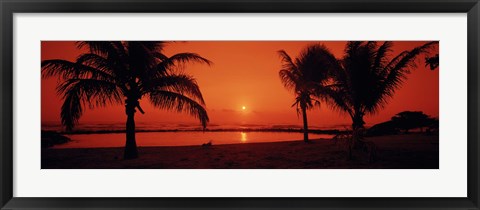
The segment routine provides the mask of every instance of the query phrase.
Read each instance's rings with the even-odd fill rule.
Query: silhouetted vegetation
[[[425,132],[429,134],[435,131],[438,131],[438,119],[432,118],[420,111],[405,111],[399,113],[392,117],[390,121],[385,122],[377,124],[368,129],[367,134],[369,136],[373,136],[388,135],[397,134],[402,132],[407,133],[414,129],[420,129],[420,132]]]
[[[425,60],[425,66],[430,68],[430,70],[434,70],[438,68],[439,66],[439,54],[435,54],[437,55],[430,57],[426,57]]]
[[[327,88],[330,77],[331,71],[337,65],[337,61],[331,52],[323,45],[315,44],[305,48],[296,59],[292,59],[286,52],[282,50],[278,52],[282,60],[282,68],[279,73],[282,82],[286,88],[293,91],[296,97],[293,105],[297,110],[297,114],[302,114],[303,123],[304,141],[308,143],[308,129],[307,110],[314,108],[316,106],[320,106],[321,101],[325,99],[326,95],[324,94],[319,94],[319,91]]]
[[[184,112],[198,118],[204,129],[209,119],[205,107],[205,102],[195,79],[190,76],[177,71],[178,67],[190,62],[196,62],[210,64],[212,63],[208,60],[195,53],[180,53],[169,57],[161,53],[166,42],[150,41],[83,41],[77,43],[78,48],[88,47],[89,52],[79,56],[75,62],[58,59],[42,61],[42,78],[56,76],[61,79],[57,87],[58,94],[62,96],[64,102],[61,109],[61,117],[62,123],[68,131],[72,130],[83,113],[85,105],[91,108],[120,104],[125,105],[125,112],[127,116],[126,129],[126,144],[124,154],[124,159],[130,159],[138,157],[135,135],[135,123],[134,116],[137,110],[143,115],[144,111],[139,104],[141,99],[149,100],[156,108]]]
[[[55,145],[67,143],[67,142],[71,141],[70,138],[64,136],[56,132],[52,131],[41,131],[41,146],[42,148],[46,148],[51,147]]]
[[[405,132],[406,133],[407,133],[412,129],[420,128],[425,127],[430,123],[430,119],[427,115],[420,111],[406,111],[399,113],[393,117],[392,117],[391,121],[399,128]]]
[[[349,158],[352,159],[352,149],[364,150],[375,155],[375,145],[361,141],[365,132],[364,125],[364,115],[376,114],[386,106],[389,100],[394,96],[395,92],[403,83],[409,73],[417,67],[416,58],[420,55],[429,53],[432,48],[439,42],[430,42],[412,49],[403,51],[390,59],[393,42],[386,41],[380,44],[374,41],[351,41],[346,44],[344,56],[340,59],[336,59],[329,50],[322,45],[315,45],[307,47],[295,61],[284,51],[279,52],[282,58],[283,64],[280,74],[281,79],[286,88],[294,90],[296,97],[295,105],[302,112],[305,132],[303,140],[308,141],[308,130],[306,110],[310,109],[324,101],[335,110],[348,114],[352,120],[352,127],[351,142],[349,139]],[[395,133],[397,126],[390,122],[375,126],[380,132]],[[426,59],[431,67],[438,67],[438,56]],[[409,113],[404,113],[394,123],[401,123],[404,117],[409,117]],[[402,127],[408,131],[407,125]]]
[[[374,41],[351,41],[346,44],[344,57],[339,60],[340,68],[335,68],[333,76],[333,83],[327,91],[330,99],[329,103],[334,109],[347,114],[352,118],[352,135],[351,148],[349,149],[350,159],[352,154],[351,149],[355,149],[365,150],[366,143],[362,141],[364,130],[364,116],[378,113],[382,109],[386,106],[390,98],[394,96],[395,92],[403,83],[409,73],[417,67],[415,61],[419,55],[428,53],[438,42],[429,42],[421,46],[401,52],[390,59],[393,42],[386,41],[381,44]],[[326,91],[321,91],[318,95],[324,95]]]
[[[345,49],[345,54],[341,61],[341,68],[334,74],[335,84],[330,96],[333,99],[331,104],[336,109],[346,113],[352,118],[352,129],[355,130],[363,128],[365,123],[364,118],[365,115],[378,113],[388,103],[389,99],[393,97],[395,92],[403,83],[409,73],[417,67],[415,61],[416,57],[429,51],[437,42],[430,42],[410,50],[404,51],[389,60],[390,53],[393,46],[392,42],[387,41],[380,45],[376,42],[372,41],[368,42],[354,41],[348,43]]]
[[[366,132],[366,136],[374,136],[393,135],[401,133],[399,129],[394,122],[390,121],[386,121],[378,124],[376,124],[368,129]]]

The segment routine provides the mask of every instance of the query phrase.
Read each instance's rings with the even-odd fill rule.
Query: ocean
[[[300,125],[279,124],[275,125],[240,124],[236,125],[221,125],[209,124],[205,132],[199,124],[177,123],[136,123],[136,136],[137,146],[143,147],[162,146],[185,146],[200,145],[210,142],[215,145],[228,144],[248,143],[273,142],[303,140],[303,133]],[[54,146],[54,148],[87,148],[110,147],[123,147],[125,144],[125,127],[124,123],[85,123],[76,127],[72,133],[63,133],[73,141],[63,144]],[[345,125],[338,125],[336,126],[323,127],[313,126],[309,127],[309,139],[331,139],[334,135],[335,130],[344,130],[348,127]],[[42,123],[42,131],[53,131],[62,133],[64,131],[62,127],[59,123]]]

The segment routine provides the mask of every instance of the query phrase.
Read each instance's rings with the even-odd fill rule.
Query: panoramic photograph
[[[439,42],[432,40],[404,41],[321,41],[90,41],[41,41],[41,169],[439,169]]]

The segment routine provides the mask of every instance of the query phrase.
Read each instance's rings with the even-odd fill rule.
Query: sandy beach
[[[132,160],[122,160],[123,148],[89,148],[67,149],[42,149],[42,169],[126,169],[130,168],[145,169],[346,169],[374,168],[391,169],[437,169],[439,165],[439,151],[438,136],[432,136],[420,134],[401,135],[376,137],[367,138],[367,140],[375,143],[377,147],[377,160],[370,164],[364,154],[355,154],[355,159],[348,161],[346,157],[346,152],[339,143],[329,140],[317,139],[308,144],[301,141],[265,143],[255,143],[220,145],[214,145],[207,147],[198,146],[154,147],[139,147],[140,158]]]

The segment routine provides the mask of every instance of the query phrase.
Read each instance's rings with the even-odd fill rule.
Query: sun
[[[244,106],[242,106],[242,110],[246,110],[246,107]]]

